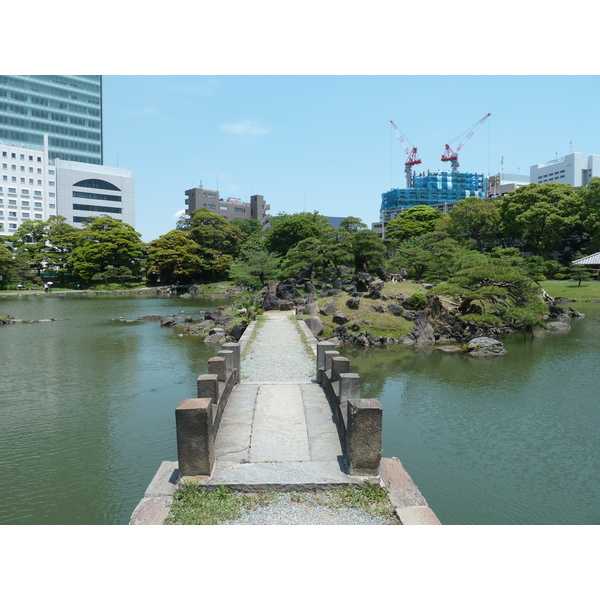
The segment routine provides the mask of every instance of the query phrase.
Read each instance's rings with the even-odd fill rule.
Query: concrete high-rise
[[[44,149],[44,133],[48,136],[48,158],[51,162],[56,158],[64,160],[103,165],[102,92],[102,79],[100,75],[0,75],[0,142],[32,148]]]

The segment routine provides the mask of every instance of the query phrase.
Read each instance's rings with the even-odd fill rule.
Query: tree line
[[[192,215],[180,218],[175,229],[146,244],[131,226],[104,215],[86,222],[81,229],[69,225],[63,217],[55,216],[45,221],[26,221],[13,235],[3,238],[12,247],[0,246],[0,285],[5,288],[18,283],[40,282],[44,272],[59,281],[84,283],[140,281],[144,273],[150,283],[164,285],[201,283],[228,279],[252,289],[260,289],[268,280],[292,278],[309,265],[315,276],[326,279],[339,278],[350,272],[383,270],[389,272],[405,271],[408,277],[435,283],[450,281],[466,268],[493,269],[508,266],[534,279],[582,275],[582,270],[572,269],[571,262],[576,256],[597,251],[600,247],[600,178],[593,178],[588,187],[575,189],[568,184],[552,183],[523,186],[498,199],[464,198],[447,215],[424,205],[412,207],[388,223],[384,241],[356,217],[346,217],[336,229],[318,212],[283,213],[271,218],[271,226],[265,232],[258,221],[241,219],[229,221],[204,209],[195,210]]]

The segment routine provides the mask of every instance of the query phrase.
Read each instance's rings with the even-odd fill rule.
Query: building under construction
[[[418,151],[416,147],[408,142],[392,120],[390,122],[407,155],[405,164],[406,182],[406,189],[393,189],[382,194],[382,201],[380,211],[380,222],[373,225],[373,229],[378,230],[383,237],[386,224],[398,216],[401,212],[418,205],[426,205],[444,212],[449,212],[458,201],[470,196],[487,197],[487,179],[483,174],[459,172],[458,154],[464,144],[491,115],[489,113],[473,125],[459,145],[454,150],[449,144],[445,144],[445,151],[440,160],[446,163],[450,163],[451,171],[428,172],[417,175],[412,172],[412,168],[422,162],[418,156]]]
[[[393,189],[382,194],[382,201],[380,211],[381,222],[385,224],[395,218],[402,212],[416,205],[427,205],[446,213],[459,201],[470,196],[486,197],[487,188],[487,179],[484,174],[470,173],[464,173],[456,171],[449,172],[425,173],[413,176],[413,187],[404,189]]]

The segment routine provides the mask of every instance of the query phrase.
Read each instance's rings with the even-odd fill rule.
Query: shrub
[[[564,277],[565,276],[561,273],[558,273],[554,274],[554,279],[557,280],[562,280]]]
[[[427,299],[426,295],[422,292],[417,291],[412,295],[411,300],[411,304],[412,308],[416,310],[420,310],[425,307],[427,303]]]

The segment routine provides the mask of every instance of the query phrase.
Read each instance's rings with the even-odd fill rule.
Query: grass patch
[[[170,510],[170,514],[164,521],[164,525],[216,525],[225,521],[238,519],[244,511],[266,505],[277,500],[277,494],[267,491],[250,494],[245,494],[229,490],[225,485],[215,490],[207,490],[195,483],[187,482],[173,495],[173,503]]]
[[[343,292],[336,296],[321,298],[317,301],[321,309],[332,297],[335,301],[335,311],[346,313],[350,319],[346,326],[349,330],[352,324],[360,320],[367,321],[371,324],[360,323],[360,332],[367,331],[376,337],[385,336],[397,339],[407,334],[412,330],[414,323],[399,316],[395,316],[387,311],[387,305],[392,302],[399,303],[395,300],[377,300],[368,298],[363,295],[360,299],[359,308],[355,310],[347,307],[346,302],[352,296]],[[421,285],[408,282],[392,283],[387,282],[384,286],[382,294],[388,297],[402,294],[405,298],[417,293],[423,293],[424,289]],[[324,325],[323,337],[331,337],[333,330],[337,326],[331,317],[319,315]],[[384,306],[384,312],[375,311],[375,306]]]
[[[164,521],[164,525],[216,525],[240,518],[244,512],[278,502],[281,495],[272,491],[262,491],[254,493],[243,493],[235,492],[223,486],[215,490],[207,490],[192,482],[186,482],[174,494],[169,516]],[[290,501],[308,506],[322,506],[335,509],[350,508],[361,510],[374,517],[383,519],[385,525],[395,525],[399,523],[385,489],[377,485],[366,483],[360,488],[347,487],[317,492],[290,492]]]
[[[291,502],[304,503],[312,503],[329,508],[337,509],[342,508],[349,508],[361,510],[370,515],[377,518],[384,518],[387,525],[400,524],[389,500],[388,493],[382,486],[366,483],[359,488],[345,487],[308,494],[291,492],[290,498]]]
[[[559,296],[583,301],[595,299],[600,299],[600,281],[582,281],[580,287],[577,281],[563,280],[548,280],[539,282],[539,283],[550,296],[555,297]]]

